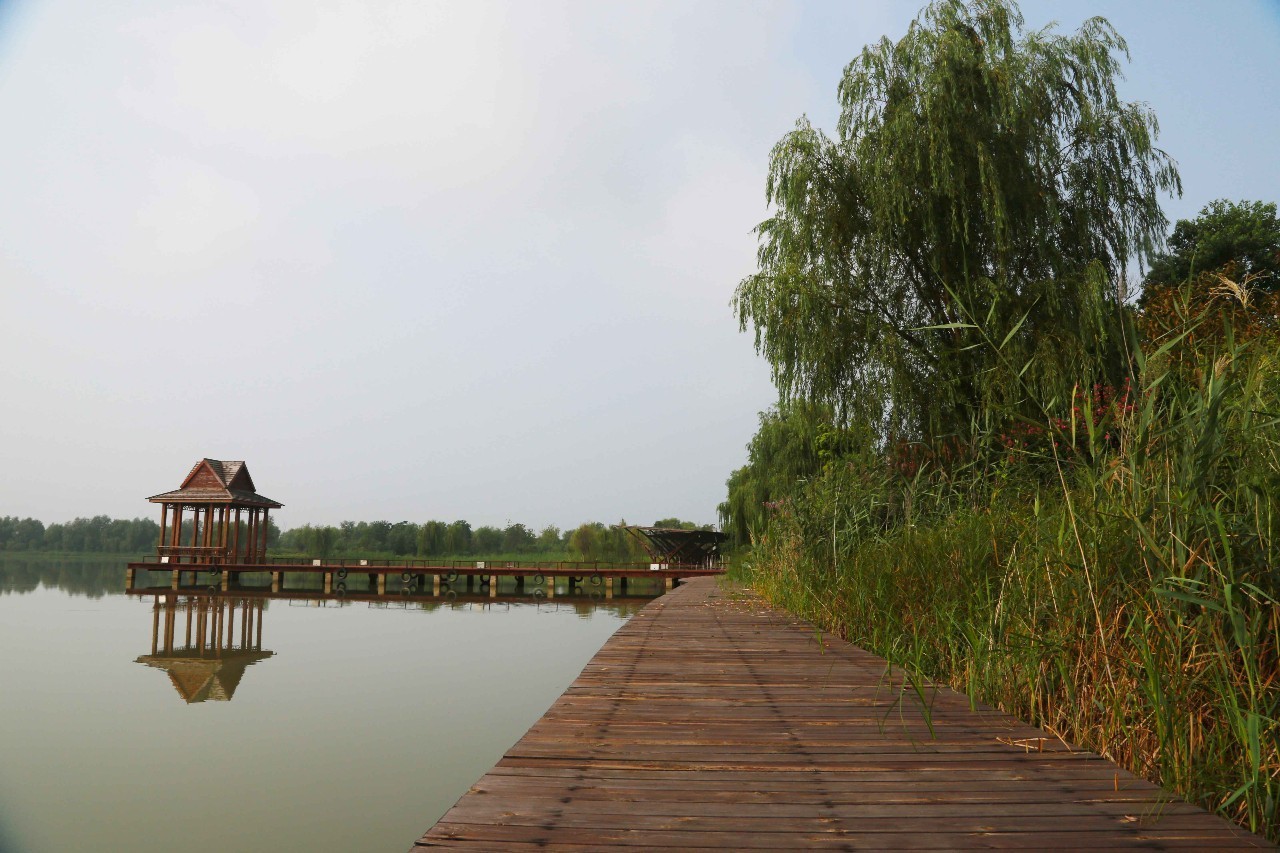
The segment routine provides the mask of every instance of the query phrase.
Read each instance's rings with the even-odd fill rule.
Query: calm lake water
[[[238,648],[213,660],[211,651],[164,654],[165,617],[154,610],[154,597],[125,596],[123,561],[31,560],[0,557],[0,851],[275,851],[404,851],[545,712],[611,634],[647,600],[639,597],[602,602],[583,595],[525,602],[312,602],[275,599],[248,606],[256,633],[241,651],[245,609],[240,607],[224,635]],[[175,612],[174,648],[185,646],[185,596]],[[200,629],[199,599],[192,603],[194,645]]]

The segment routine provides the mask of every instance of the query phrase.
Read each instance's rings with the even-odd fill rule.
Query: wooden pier
[[[927,685],[920,693],[879,658],[708,579],[695,579],[655,600],[617,632],[543,718],[418,841],[416,846],[480,849],[932,849],[1267,848],[1266,841],[1179,799],[1092,753],[1084,752],[951,690]]]
[[[287,558],[235,564],[156,558],[126,564],[126,590],[155,588],[148,582],[155,572],[168,579],[168,588],[175,590],[229,591],[243,588],[244,576],[269,578],[270,590],[277,593],[301,587],[315,588],[326,595],[355,594],[357,578],[374,594],[402,593],[444,595],[477,589],[496,599],[501,579],[514,578],[516,590],[554,598],[558,586],[569,591],[578,588],[599,592],[605,599],[626,591],[629,584],[639,581],[656,581],[669,591],[685,578],[723,574],[723,569],[705,564],[631,563],[556,561],[521,561],[356,560],[295,562]],[[145,584],[142,572],[154,573]]]

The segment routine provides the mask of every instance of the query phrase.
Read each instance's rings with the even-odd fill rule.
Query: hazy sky
[[[262,493],[285,503],[281,526],[346,519],[520,521],[533,526],[669,516],[709,522],[762,411],[775,399],[768,372],[729,308],[735,283],[752,271],[768,150],[802,113],[831,130],[839,72],[863,45],[884,35],[900,36],[920,3],[208,2],[0,2],[0,234],[0,512],[58,521],[81,515],[152,515],[142,498],[174,487],[199,456],[247,460]],[[1149,101],[1162,121],[1161,143],[1180,163],[1186,193],[1165,207],[1172,218],[1189,216],[1214,197],[1280,200],[1280,2],[1239,0],[1215,3],[1120,2],[1024,4],[1028,25],[1073,28],[1088,14],[1107,15],[1131,44],[1126,97]]]

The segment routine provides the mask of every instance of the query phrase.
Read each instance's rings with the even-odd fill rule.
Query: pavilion
[[[255,564],[265,558],[270,510],[282,507],[280,503],[258,494],[244,461],[223,461],[206,458],[197,462],[177,490],[151,496],[148,501],[162,505],[158,551],[161,563],[230,564]],[[184,514],[191,511],[188,543],[182,543]]]

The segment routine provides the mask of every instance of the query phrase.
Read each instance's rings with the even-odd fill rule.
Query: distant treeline
[[[304,526],[288,530],[280,538],[278,550],[303,553],[323,558],[336,557],[391,555],[404,557],[537,556],[554,559],[626,561],[646,559],[646,554],[637,539],[617,525],[589,522],[565,531],[551,524],[537,532],[521,523],[512,523],[503,528],[492,526],[473,527],[465,520],[450,522],[433,520],[418,524],[407,522],[344,522],[337,526]],[[700,530],[697,525],[674,518],[656,520],[653,526]]]
[[[273,550],[321,557],[392,556],[417,557],[451,557],[527,555],[582,560],[642,560],[646,556],[637,539],[618,527],[592,521],[564,531],[552,524],[536,533],[524,524],[514,523],[505,527],[485,526],[474,528],[467,521],[432,521],[417,524],[405,521],[343,522],[338,526],[306,525],[281,532],[272,521],[267,541]],[[35,518],[0,517],[0,551],[35,551],[97,553],[144,553],[156,549],[160,527],[153,519],[112,519],[103,515],[47,525]],[[675,518],[659,519],[653,526],[698,529],[698,525]],[[184,543],[191,538],[191,521],[184,523]]]
[[[66,523],[54,523],[47,525],[35,518],[0,517],[0,551],[42,551],[115,553],[138,552],[154,549],[158,541],[159,525],[153,520],[140,518],[129,520],[97,516],[90,518],[78,518]]]

